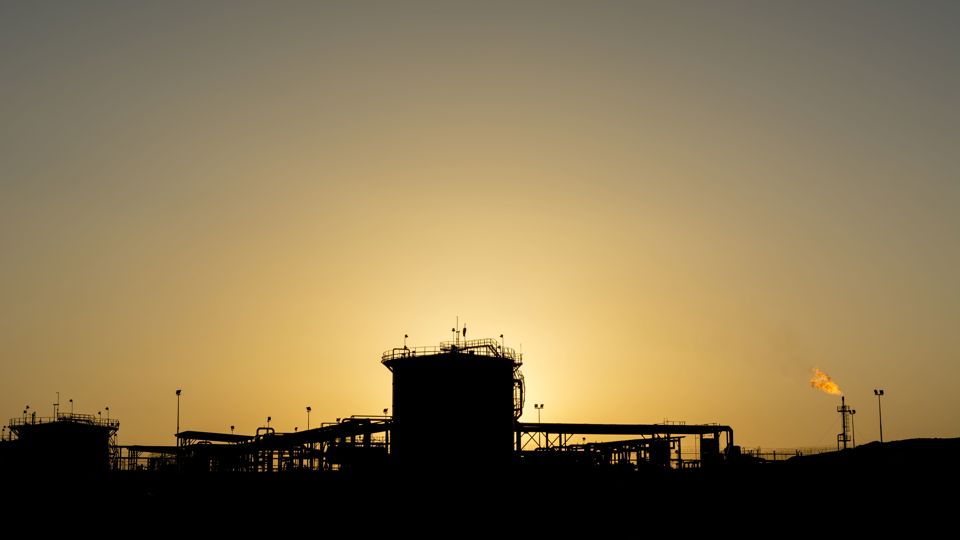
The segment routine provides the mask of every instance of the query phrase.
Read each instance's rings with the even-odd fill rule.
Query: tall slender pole
[[[878,410],[879,420],[880,438],[880,442],[883,443],[882,418],[882,411],[881,398],[884,394],[884,389],[874,389],[874,392],[878,399]]]
[[[534,407],[537,412],[538,418],[537,424],[540,425],[541,419],[541,411],[543,407],[543,404],[534,403]],[[541,440],[541,436],[542,430],[538,426],[537,437],[537,443],[538,447],[542,446]]]
[[[851,415],[850,420],[851,418],[851,423],[853,444],[853,448],[856,448],[855,435],[855,425],[854,418],[857,410],[851,409],[850,413]]]
[[[879,424],[880,438],[880,442],[883,443],[882,419],[882,398],[881,400],[882,393],[878,397],[878,412]]]
[[[176,389],[177,403],[177,415],[176,434],[179,435],[180,431],[179,425],[180,421],[180,403],[181,389]]]

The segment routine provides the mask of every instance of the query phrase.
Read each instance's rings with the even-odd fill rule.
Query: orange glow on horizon
[[[154,4],[148,12],[127,3],[79,9],[68,3],[7,2],[0,17],[3,68],[0,204],[0,420],[18,415],[26,403],[49,417],[58,391],[84,414],[109,406],[123,444],[172,444],[178,421],[174,390],[181,387],[180,429],[252,434],[267,419],[283,433],[312,424],[392,408],[391,374],[379,361],[385,348],[446,342],[458,316],[469,323],[468,338],[494,338],[523,354],[528,407],[523,420],[536,420],[538,402],[544,422],[655,423],[667,419],[732,425],[743,445],[830,446],[836,442],[809,408],[810,365],[825,365],[841,376],[848,401],[867,401],[875,387],[892,389],[883,423],[887,437],[958,437],[960,321],[960,181],[956,183],[960,73],[948,51],[960,49],[955,14],[934,6],[758,3],[733,10],[721,3],[508,3],[304,2],[275,9],[255,3]],[[878,411],[865,407],[857,418],[858,438],[879,436]]]

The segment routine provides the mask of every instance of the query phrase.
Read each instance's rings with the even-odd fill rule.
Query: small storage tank
[[[523,409],[523,378],[520,372],[521,358],[511,349],[492,339],[446,341],[437,347],[397,348],[384,352],[381,362],[393,373],[393,424],[391,436],[392,455],[395,462],[404,467],[476,469],[491,466],[501,467],[511,459],[515,433],[515,423]]]

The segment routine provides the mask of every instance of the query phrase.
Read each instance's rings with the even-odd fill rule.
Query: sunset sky
[[[884,388],[884,438],[960,437],[960,4],[954,2],[194,2],[7,2],[0,11],[0,418],[18,417],[26,404],[50,417],[57,392],[87,414],[108,407],[121,422],[120,443],[173,444],[177,388],[183,388],[181,428],[250,433],[270,415],[277,429],[305,428],[307,404],[313,423],[353,414],[374,414],[391,405],[390,375],[379,354],[401,344],[432,345],[448,338],[458,315],[472,338],[505,336],[506,345],[523,350],[528,395],[525,419],[537,419],[532,403],[544,403],[543,421],[648,423],[668,420],[729,423],[743,446],[835,446],[839,401],[807,383],[815,366],[832,375],[856,410],[857,443],[878,438],[876,388]]]

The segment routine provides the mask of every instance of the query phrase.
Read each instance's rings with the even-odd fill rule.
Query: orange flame
[[[831,395],[841,395],[842,392],[838,385],[825,373],[818,368],[814,368],[814,376],[811,378],[810,383],[812,387],[817,388]]]

